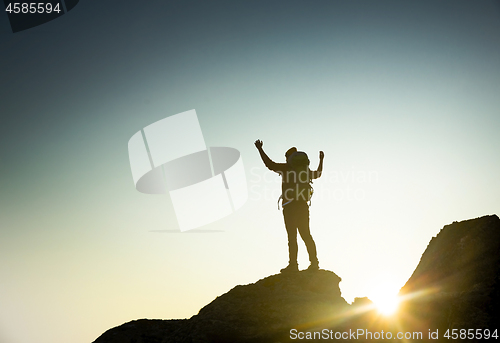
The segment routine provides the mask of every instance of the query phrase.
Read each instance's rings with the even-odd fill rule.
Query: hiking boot
[[[319,269],[319,264],[317,263],[313,264],[312,262],[311,265],[305,270],[310,271],[318,271]]]
[[[281,273],[298,272],[298,265],[294,264],[289,264],[288,266],[280,270]]]

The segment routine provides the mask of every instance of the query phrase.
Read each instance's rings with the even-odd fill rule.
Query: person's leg
[[[283,212],[284,220],[288,238],[289,258],[289,265],[296,266],[298,265],[297,260],[298,251],[297,236],[297,229],[296,214],[293,208],[288,204],[283,208]]]
[[[317,257],[317,252],[315,243],[310,232],[309,221],[309,208],[306,202],[302,202],[298,204],[296,211],[297,217],[298,231],[305,244],[309,255],[309,259],[311,263],[311,268],[318,268],[319,264]]]

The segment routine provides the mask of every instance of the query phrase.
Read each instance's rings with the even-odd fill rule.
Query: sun
[[[382,314],[386,316],[392,315],[397,311],[399,304],[399,300],[396,294],[380,294],[382,295],[375,297],[377,298],[372,299],[378,311]]]
[[[379,284],[371,291],[368,297],[374,304],[379,313],[385,316],[389,316],[395,314],[399,306],[400,300],[398,296],[398,289],[391,285],[387,284]]]

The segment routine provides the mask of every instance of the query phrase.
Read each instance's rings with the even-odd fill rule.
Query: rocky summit
[[[340,277],[328,270],[294,272],[269,276],[252,284],[236,286],[201,309],[197,315],[185,320],[153,320],[143,319],[129,322],[109,330],[96,339],[93,343],[136,343],[275,342],[295,342],[300,337],[291,335],[291,330],[304,333],[329,331],[339,333],[347,333],[361,328],[373,332],[419,332],[423,334],[420,339],[427,340],[430,330],[440,332],[438,341],[450,341],[442,336],[449,329],[466,329],[500,331],[500,219],[495,215],[448,224],[430,242],[413,274],[399,293],[402,303],[398,314],[392,318],[385,318],[377,313],[369,299],[359,297],[351,306],[342,298],[339,287]],[[369,339],[349,336],[340,340],[372,341]],[[326,338],[309,339],[302,337],[309,342],[324,342]],[[330,336],[327,341],[339,340]],[[396,342],[409,340],[392,339]]]
[[[340,314],[348,310],[350,305],[341,297],[339,285],[341,278],[331,271],[320,270],[287,273],[269,276],[253,284],[236,286],[228,292],[218,297],[200,310],[198,314],[187,320],[150,320],[144,319],[130,322],[109,330],[97,339],[93,343],[133,343],[182,342],[274,342],[285,340],[292,328],[302,331],[312,330],[317,327],[341,325]]]
[[[190,319],[189,325],[192,330],[209,341],[226,342],[234,342],[235,336],[241,341],[255,342],[270,341],[277,339],[285,333],[288,335],[291,328],[309,329],[322,326],[334,319],[336,315],[348,309],[348,304],[341,296],[339,287],[340,277],[330,271],[320,270],[318,271],[304,271],[270,276],[250,285],[236,287],[200,310],[199,314]]]

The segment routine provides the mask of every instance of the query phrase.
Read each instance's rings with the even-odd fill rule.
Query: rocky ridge
[[[181,343],[228,342],[290,342],[290,329],[306,332],[320,331],[326,329],[335,332],[343,332],[358,328],[366,328],[372,331],[419,331],[427,334],[428,330],[441,330],[440,342],[446,340],[441,336],[446,329],[500,329],[500,219],[495,215],[447,224],[436,237],[432,238],[415,271],[399,293],[404,301],[396,318],[388,319],[378,315],[368,299],[358,299],[350,306],[341,296],[339,286],[340,278],[334,272],[323,270],[313,272],[303,271],[296,273],[272,275],[252,284],[235,287],[201,309],[197,315],[185,320],[153,320],[143,319],[130,322],[109,330],[92,343],[158,343],[177,342]],[[321,339],[307,342],[325,341]]]

